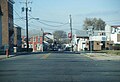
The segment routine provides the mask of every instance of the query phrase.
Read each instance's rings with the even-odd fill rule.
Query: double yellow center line
[[[49,57],[50,53],[49,53],[47,54],[46,54],[41,58],[46,59]]]

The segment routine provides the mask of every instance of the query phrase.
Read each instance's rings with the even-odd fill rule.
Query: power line
[[[58,25],[54,26],[56,25],[52,25],[39,21],[38,22],[40,23],[47,26],[54,27],[61,27],[66,25],[69,24],[68,22],[63,24],[64,25]]]
[[[18,12],[14,9],[13,10],[15,13],[19,18],[19,20],[22,20],[18,22],[24,22],[23,19],[24,21],[23,17],[20,16]],[[18,25],[14,23],[14,24],[18,26]],[[22,27],[24,27],[23,24]],[[14,19],[15,19],[15,18],[14,17]],[[20,27],[21,27],[21,26],[20,25]]]
[[[54,23],[63,24],[65,23],[59,22],[52,21],[46,20],[39,20],[42,21],[50,23]]]
[[[59,24],[63,24],[65,23],[53,21],[40,19],[38,20],[50,23],[55,23]],[[33,16],[29,15],[30,16],[33,18],[35,18]]]
[[[39,19],[39,20],[37,20],[39,23],[43,24],[43,25],[50,26],[50,27],[61,27],[63,26],[70,23],[69,22],[66,23],[62,23],[63,22],[49,21],[49,20],[41,20]],[[57,24],[61,24],[61,25],[50,25],[50,24],[47,24],[47,23],[57,23]],[[33,16],[30,15],[31,17],[34,18]],[[47,22],[47,23],[44,23],[44,22]],[[45,21],[43,22],[43,21]]]
[[[13,10],[19,18],[20,19],[23,21],[24,20],[23,17],[22,18],[14,8]]]
[[[57,29],[51,29],[46,27],[42,27],[48,30],[59,30]],[[41,27],[33,24],[29,24],[31,28],[31,25],[36,27]],[[37,29],[39,28],[35,28]]]

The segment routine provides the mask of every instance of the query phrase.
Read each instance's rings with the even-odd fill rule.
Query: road
[[[120,82],[120,61],[116,61],[100,60],[94,60],[87,57],[83,55],[79,54],[60,53],[42,53],[40,54],[22,55],[13,57],[11,58],[0,60],[0,82]]]

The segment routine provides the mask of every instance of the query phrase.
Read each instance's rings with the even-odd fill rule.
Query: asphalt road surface
[[[0,82],[120,82],[120,61],[116,61],[100,60],[94,60],[87,57],[83,55],[79,54],[60,53],[43,53],[39,54],[23,55],[22,55],[6,59],[0,60]]]

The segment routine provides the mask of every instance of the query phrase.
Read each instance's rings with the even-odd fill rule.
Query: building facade
[[[114,44],[120,44],[120,25],[114,25],[116,26],[111,26],[112,30],[111,39],[112,42],[113,40]]]
[[[106,35],[108,38],[108,40],[113,42],[113,44],[120,44],[120,25],[111,25],[113,26],[109,25],[106,25],[105,29],[106,31]]]
[[[0,7],[0,49],[2,45],[2,17],[3,13],[2,15],[1,4]]]
[[[87,48],[86,42],[89,41],[89,34],[88,36],[87,31],[83,30],[79,30],[81,31],[76,31],[75,37],[74,35],[73,38],[74,41],[73,42],[74,47],[74,51],[81,51],[86,49],[84,48]]]
[[[17,26],[15,26],[14,29],[14,47],[17,47],[18,50],[21,50],[22,46],[22,42],[21,33],[21,27]]]
[[[43,37],[41,36],[32,36],[30,39],[29,44],[29,48],[32,48],[33,50],[33,52],[42,51],[43,51]]]
[[[106,35],[106,32],[105,31],[101,31],[95,30],[92,32],[92,35],[87,32],[89,31],[83,30],[81,31],[77,31],[76,33],[76,37],[73,39],[76,39],[74,44],[75,48],[77,48],[77,51],[87,50],[91,51],[92,49],[93,51],[102,50],[111,49],[111,47],[113,43],[114,42],[110,41]],[[76,46],[77,44],[77,47]]]
[[[14,28],[13,23],[13,7],[14,1],[12,0],[0,0],[1,5],[1,9],[3,13],[2,22],[2,47],[3,45],[6,49],[6,46],[10,48],[11,49],[12,49],[14,42],[13,43],[14,39],[14,33],[13,26]]]

